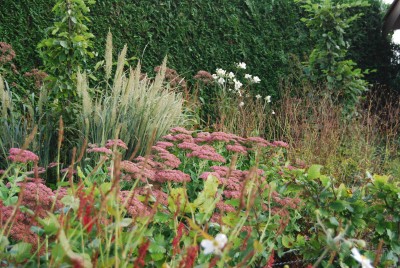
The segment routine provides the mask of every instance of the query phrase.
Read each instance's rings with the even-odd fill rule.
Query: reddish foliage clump
[[[146,240],[148,241],[145,242],[139,247],[138,252],[138,256],[134,263],[134,268],[138,268],[145,267],[145,259],[147,252],[148,249],[150,244],[150,241]]]
[[[199,248],[196,244],[196,246],[192,246],[187,249],[187,253],[185,257],[185,258],[182,259],[179,265],[180,268],[190,268],[194,267],[195,261],[197,257]]]

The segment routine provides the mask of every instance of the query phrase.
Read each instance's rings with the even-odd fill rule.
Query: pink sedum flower
[[[108,139],[105,145],[106,148],[111,149],[115,146],[123,149],[127,150],[128,148],[125,142],[124,143],[121,139],[117,139],[113,140],[109,139],[109,141]]]
[[[9,154],[10,154],[8,158],[13,162],[20,163],[35,162],[39,161],[39,157],[37,155],[30,151],[17,148],[12,148],[9,150]]]

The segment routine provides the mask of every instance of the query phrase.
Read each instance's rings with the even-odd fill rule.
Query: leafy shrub
[[[52,10],[56,17],[56,20],[53,26],[47,29],[47,37],[38,44],[38,48],[46,70],[50,75],[51,86],[52,90],[49,93],[49,98],[53,105],[53,109],[59,114],[63,112],[64,119],[70,127],[74,122],[76,111],[77,94],[74,87],[75,73],[80,69],[86,69],[88,59],[94,57],[94,53],[91,51],[92,45],[93,34],[89,32],[88,27],[84,24],[89,20],[86,15],[89,11],[88,5],[96,3],[92,0],[61,0],[57,2]]]
[[[352,113],[360,95],[367,90],[368,83],[364,79],[364,73],[360,69],[356,68],[356,63],[346,58],[347,54],[347,50],[350,46],[344,35],[346,30],[350,27],[351,23],[363,14],[359,13],[351,16],[347,10],[357,7],[369,6],[367,2],[361,1],[351,3],[342,3],[329,0],[316,4],[311,0],[302,1],[298,0],[297,2],[304,3],[302,6],[308,15],[307,17],[302,19],[311,30],[311,36],[317,41],[315,47],[311,53],[306,68],[306,72],[313,81],[318,82],[322,79],[326,84],[329,90],[329,94],[334,102],[343,104],[347,113]]]
[[[264,134],[266,119],[272,112],[270,108],[271,96],[263,96],[257,94],[259,86],[257,85],[262,81],[259,77],[248,74],[247,66],[244,62],[236,63],[235,72],[218,68],[217,67],[215,75],[202,70],[198,72],[194,77],[197,82],[195,87],[201,104],[201,117],[206,126],[212,126],[215,130],[236,133],[243,136],[256,135]]]
[[[165,136],[166,141],[158,142],[152,149],[152,154],[145,157],[138,157],[132,161],[120,160],[120,153],[128,147],[121,141],[109,141],[108,148],[94,147],[87,151],[112,156],[99,162],[100,166],[83,170],[77,166],[77,177],[82,181],[76,185],[70,181],[68,190],[62,189],[43,195],[38,191],[34,194],[40,203],[29,203],[30,194],[23,195],[31,187],[48,190],[37,177],[32,183],[22,171],[25,164],[14,158],[14,167],[20,166],[22,170],[14,175],[7,170],[3,177],[6,181],[1,187],[3,193],[12,185],[12,189],[20,187],[20,191],[14,191],[14,207],[3,198],[0,208],[12,220],[2,219],[3,226],[1,255],[5,264],[49,262],[55,265],[80,263],[87,268],[95,260],[95,265],[106,265],[112,263],[131,263],[161,266],[164,262],[174,267],[192,260],[191,263],[216,263],[220,266],[227,262],[233,265],[238,262],[265,264],[272,255],[278,236],[285,232],[296,218],[294,211],[300,200],[282,196],[278,191],[275,180],[279,180],[279,172],[282,164],[281,152],[288,146],[283,142],[270,143],[261,138],[254,137],[245,139],[228,133],[196,133],[180,128],[173,128],[172,134]],[[29,216],[30,209],[36,214],[39,208],[52,212],[47,216],[40,213],[30,228],[22,220]],[[226,233],[226,241],[216,248],[210,248],[207,241],[219,241],[222,236],[216,233]],[[28,239],[20,242],[21,237],[15,237],[16,228],[20,228]],[[54,210],[41,204],[52,199],[54,203]],[[32,248],[35,253],[32,257],[27,254]],[[200,242],[205,251],[198,251]],[[51,253],[46,258],[43,252]],[[109,175],[108,167],[113,167]]]

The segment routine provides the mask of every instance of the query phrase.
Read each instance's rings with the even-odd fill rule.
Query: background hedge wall
[[[173,68],[186,77],[190,77],[200,70],[214,71],[217,67],[232,68],[234,62],[244,61],[249,65],[249,73],[259,76],[262,80],[259,90],[269,94],[277,95],[279,81],[290,73],[294,61],[292,55],[303,61],[313,47],[308,31],[300,20],[303,12],[293,0],[187,0],[183,1],[169,0],[143,0],[137,1],[115,0],[97,0],[96,4],[92,6],[90,16],[93,21],[87,25],[96,37],[95,47],[99,54],[97,61],[102,59],[108,28],[113,33],[115,46],[119,51],[126,42],[129,49],[129,56],[143,57],[143,64],[146,71],[150,71],[155,66],[160,64],[166,53],[169,57],[169,67]],[[53,23],[51,9],[55,0],[0,0],[0,41],[4,41],[12,44],[17,54],[17,65],[23,72],[41,64],[36,51],[36,45],[44,36],[44,30]],[[370,0],[372,6],[361,11],[367,14],[358,21],[349,34],[353,40],[350,54],[362,68],[378,69],[378,74],[371,75],[370,79],[385,83],[396,75],[397,69],[389,62],[392,55],[389,44],[380,34],[381,21],[384,13],[378,0]]]

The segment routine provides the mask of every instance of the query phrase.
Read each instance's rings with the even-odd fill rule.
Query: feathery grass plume
[[[43,105],[47,102],[48,92],[48,88],[45,84],[44,86],[42,86],[39,94],[38,105],[38,112],[40,115],[43,114]]]
[[[127,46],[125,45],[118,58],[117,67],[114,78],[114,82],[112,90],[112,104],[110,108],[111,110],[111,120],[113,123],[116,119],[117,113],[117,105],[119,104],[120,96],[122,89],[123,80],[124,76],[124,67],[127,50]]]
[[[114,80],[109,83],[100,83],[96,90],[101,93],[95,99],[91,108],[93,116],[86,117],[91,127],[88,131],[82,128],[89,142],[103,146],[110,139],[118,138],[126,142],[130,149],[125,152],[129,156],[138,143],[142,145],[138,152],[139,154],[143,154],[148,147],[159,138],[167,133],[169,129],[181,123],[183,118],[182,113],[183,98],[181,93],[172,92],[166,89],[163,82],[166,65],[166,57],[159,72],[154,80],[142,75],[140,61],[137,65],[135,69],[129,67],[129,77],[127,77],[124,71],[124,67],[127,48],[125,46],[119,56],[117,67],[115,71]],[[87,105],[81,109],[86,109],[91,106]],[[116,129],[120,129],[117,137]],[[106,88],[101,88],[104,84]]]
[[[93,110],[92,106],[93,106],[90,95],[88,89],[88,85],[86,72],[82,73],[78,72],[77,75],[77,89],[78,95],[82,97],[82,110],[84,118],[91,116]]]
[[[8,117],[7,110],[12,108],[11,105],[12,104],[11,99],[9,94],[6,90],[2,76],[0,74],[0,94],[2,106],[2,117],[5,119],[9,118]]]
[[[112,53],[113,49],[112,36],[111,32],[109,31],[107,35],[106,47],[105,54],[105,66],[106,80],[108,80],[110,78],[112,70],[112,62],[113,64]]]
[[[155,90],[160,90],[162,86],[165,76],[166,68],[167,56],[165,56],[160,69],[155,78],[154,85]]]

